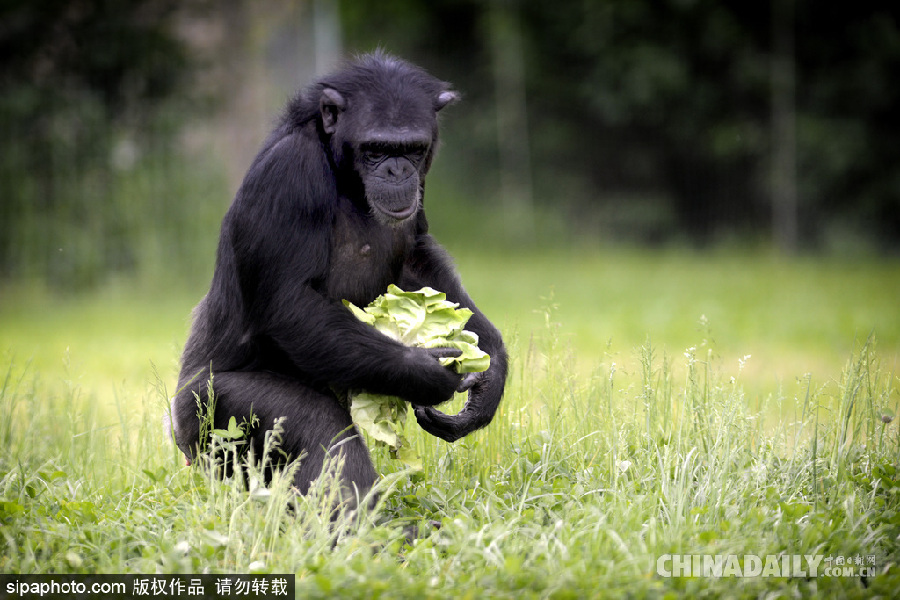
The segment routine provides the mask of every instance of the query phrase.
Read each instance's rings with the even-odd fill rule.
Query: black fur
[[[335,393],[350,389],[397,395],[413,403],[419,424],[430,433],[451,442],[490,423],[503,394],[508,358],[499,332],[477,308],[463,288],[445,252],[429,234],[423,207],[424,181],[438,141],[437,112],[457,97],[447,85],[408,63],[379,53],[365,56],[340,71],[321,80],[293,99],[253,162],[222,224],[217,263],[209,292],[194,310],[193,325],[185,350],[172,414],[177,444],[189,459],[198,453],[199,423],[195,391],[204,403],[210,367],[214,373],[215,427],[225,427],[230,416],[249,418],[251,410],[261,421],[252,433],[253,444],[261,451],[264,433],[278,417],[285,417],[282,449],[294,458],[306,452],[294,482],[302,493],[320,473],[325,453],[337,443],[346,460],[342,480],[364,492],[377,478],[368,453]],[[461,384],[460,376],[438,364],[435,352],[405,347],[357,320],[340,302],[344,298],[363,307],[392,283],[410,291],[428,285],[475,312],[467,327],[479,335],[481,348],[491,355],[491,369],[462,385],[470,389],[468,400],[460,415],[446,415],[431,407],[449,399]]]

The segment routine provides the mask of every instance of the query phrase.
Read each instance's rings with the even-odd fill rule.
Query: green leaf
[[[348,301],[343,299],[343,304],[350,309],[353,314],[360,320],[367,323],[367,324],[374,325],[375,320],[374,316],[371,315],[360,309]]]
[[[26,513],[24,506],[16,502],[6,501],[0,501],[0,520]]]
[[[232,415],[229,420],[229,421],[227,430],[219,429],[214,429],[212,433],[224,439],[240,439],[244,437],[244,432],[241,427],[237,425],[236,418]]]
[[[400,429],[409,406],[398,397],[366,393],[361,393],[353,396],[350,409],[351,417],[353,421],[373,438],[393,448],[398,448],[400,444],[400,435],[395,428]]]
[[[404,444],[397,451],[392,453],[392,456],[408,466],[418,470],[422,470],[422,464],[421,457],[419,456],[417,451],[408,444]]]

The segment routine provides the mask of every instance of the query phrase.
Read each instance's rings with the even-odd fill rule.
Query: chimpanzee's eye
[[[407,158],[415,164],[419,164],[424,158],[427,152],[427,148],[418,145],[410,147],[406,150],[405,154]]]

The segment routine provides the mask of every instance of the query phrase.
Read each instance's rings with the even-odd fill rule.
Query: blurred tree
[[[576,10],[559,12],[540,2],[529,2],[531,23],[540,49],[533,57],[547,77],[536,82],[535,95],[548,98],[541,108],[583,134],[572,137],[573,146],[547,150],[564,153],[589,176],[594,196],[583,198],[584,211],[596,203],[619,202],[634,195],[661,196],[671,202],[678,229],[699,241],[711,239],[725,222],[737,227],[759,225],[764,192],[760,162],[766,151],[768,112],[768,57],[764,49],[769,22],[756,6],[699,0],[695,2],[615,0],[598,4],[586,3]],[[564,104],[552,100],[556,89],[566,89],[568,102]],[[648,231],[644,235],[654,236],[672,232]]]
[[[766,233],[789,249],[798,243],[816,247],[841,230],[896,249],[900,243],[900,131],[896,107],[900,100],[900,39],[896,11],[870,0],[846,4],[799,0],[758,4],[724,0],[608,0],[601,2],[514,0],[391,0],[377,4],[342,3],[347,47],[367,49],[379,44],[421,63],[458,84],[470,105],[453,118],[468,120],[461,151],[458,138],[447,144],[445,158],[468,195],[510,188],[476,174],[509,172],[496,157],[498,140],[484,133],[495,105],[508,124],[511,112],[495,94],[519,95],[507,84],[491,90],[499,45],[519,45],[524,59],[525,99],[528,144],[535,203],[570,207],[570,222],[587,233],[652,240],[684,235],[701,242],[735,234]],[[518,40],[506,41],[490,15],[517,15]],[[516,70],[499,68],[502,79]]]
[[[176,9],[185,3],[174,0],[132,0],[120,2],[105,0],[22,0],[0,4],[0,194],[0,275],[45,276],[54,284],[68,287],[90,284],[108,270],[132,268],[135,259],[129,224],[135,217],[128,213],[133,207],[111,195],[116,169],[131,169],[140,154],[133,132],[152,127],[158,143],[173,137],[180,124],[153,110],[178,90],[188,72],[189,56],[174,29]]]
[[[525,60],[521,26],[519,16],[519,8],[515,2],[495,2],[489,7],[487,32],[493,68],[495,111],[497,135],[497,149],[500,177],[500,193],[503,210],[506,215],[504,223],[514,234],[524,239],[532,239],[535,232],[531,164],[527,113]]]
[[[314,46],[314,55],[317,74],[323,74],[336,66],[341,54],[342,48],[339,8],[336,0],[313,0],[312,11]]]
[[[771,90],[772,122],[771,182],[772,226],[776,243],[785,252],[795,252],[798,242],[798,213],[796,157],[796,87],[794,39],[794,0],[772,0],[772,35]]]
[[[827,236],[853,234],[849,241],[855,244],[859,239],[900,249],[900,113],[896,110],[900,103],[900,18],[895,8],[867,0],[850,3],[820,3],[798,0],[796,16],[798,181],[802,220],[806,222],[806,237],[815,241],[827,241]]]
[[[326,0],[292,3],[281,0],[125,0],[9,0],[0,6],[0,275],[42,278],[62,288],[93,284],[111,272],[134,272],[155,259],[160,273],[204,268],[223,208],[287,93],[326,65],[342,45],[349,53],[382,47],[424,66],[462,90],[465,106],[444,116],[454,122],[442,132],[446,143],[428,185],[437,207],[471,197],[470,211],[447,210],[461,233],[514,229],[511,239],[540,239],[549,222],[557,224],[548,239],[572,239],[561,230],[595,238],[653,242],[684,239],[707,242],[734,235],[765,235],[783,246],[900,247],[900,29],[896,12],[871,0],[845,4],[807,0],[750,4],[727,0],[607,0],[603,2],[522,0],[384,0],[378,3]],[[215,119],[198,118],[212,96],[222,99],[226,110]],[[509,218],[511,205],[526,218]]]

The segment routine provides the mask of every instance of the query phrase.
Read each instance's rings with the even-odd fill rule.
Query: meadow
[[[511,351],[512,369],[502,408],[490,427],[452,445],[427,436],[410,422],[406,432],[424,458],[421,472],[406,471],[380,448],[371,449],[382,478],[377,507],[328,519],[333,486],[325,479],[306,497],[294,497],[284,476],[263,488],[253,468],[244,480],[217,481],[201,466],[187,467],[161,428],[191,310],[206,282],[166,287],[123,281],[94,292],[64,299],[31,288],[6,287],[0,301],[0,573],[296,573],[297,597],[676,597],[684,595],[892,597],[900,582],[900,436],[897,423],[900,356],[900,261],[870,258],[778,257],[759,252],[614,250],[474,253],[452,248],[467,288],[504,333]],[[820,561],[814,574],[808,567],[751,574],[677,572],[678,558],[689,555],[738,561],[748,569],[756,558],[808,556]]]

